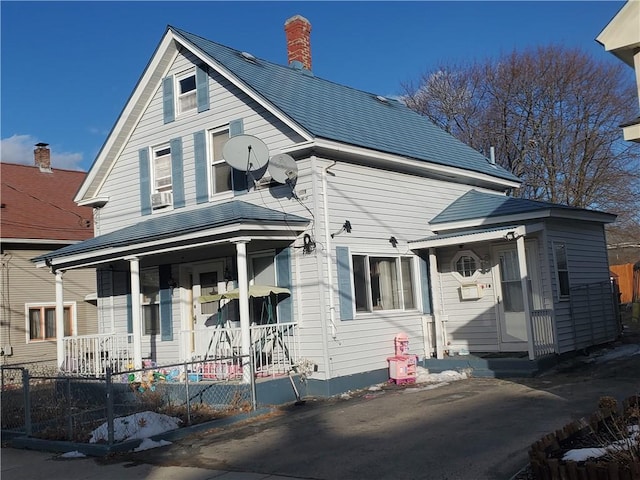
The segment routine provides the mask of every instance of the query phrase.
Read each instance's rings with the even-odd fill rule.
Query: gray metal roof
[[[368,93],[322,79],[305,70],[274,64],[261,59],[248,60],[238,51],[169,25],[169,29],[192,44],[225,68],[314,136],[433,163],[485,174],[493,177],[519,182],[519,178],[507,170],[490,162],[486,157],[435,125],[427,118],[413,111],[401,102],[393,99],[381,101],[376,94]]]
[[[505,230],[514,229],[518,227],[518,225],[502,225],[498,226],[494,226],[483,228],[475,228],[466,230],[433,235],[419,239],[412,240],[408,243],[413,243],[431,241],[438,240],[459,238],[463,239],[472,235],[487,233],[492,232],[497,232]]]
[[[459,221],[521,214],[550,209],[561,210],[570,210],[578,212],[586,212],[590,210],[552,203],[525,199],[480,192],[476,190],[470,190],[452,203],[430,221],[432,225]]]
[[[154,216],[133,225],[56,250],[32,259],[33,262],[37,262],[85,253],[95,252],[110,247],[126,246],[151,241],[166,239],[190,233],[202,231],[213,228],[236,224],[279,224],[287,226],[303,226],[309,223],[308,219],[295,215],[289,214],[238,200],[234,200],[223,204],[209,205],[194,210],[180,211]]]

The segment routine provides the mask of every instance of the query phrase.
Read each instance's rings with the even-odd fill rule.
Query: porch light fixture
[[[389,239],[389,241],[394,248],[397,247],[398,242],[396,238],[393,236],[392,235]]]
[[[505,240],[510,241],[516,240],[519,236],[513,231],[508,231],[504,236]]]
[[[346,220],[341,229],[338,231],[332,234],[331,233],[331,238],[333,238],[338,235],[346,231],[347,233],[351,233],[352,228],[349,220]]]

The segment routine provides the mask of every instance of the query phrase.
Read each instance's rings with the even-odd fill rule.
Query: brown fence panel
[[[620,303],[628,303],[632,302],[633,284],[633,266],[632,262],[627,264],[610,266],[610,271],[617,275],[618,284],[620,289],[621,296],[620,299]]]

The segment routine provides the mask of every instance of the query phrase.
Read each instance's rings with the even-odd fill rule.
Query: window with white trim
[[[195,70],[193,69],[176,76],[177,108],[177,114],[183,114],[189,112],[195,111],[197,107],[196,80]]]
[[[568,264],[567,257],[566,244],[563,242],[553,242],[553,246],[555,262],[556,277],[558,288],[558,294],[560,298],[568,298],[570,295],[570,285]]]
[[[56,307],[52,304],[45,304],[41,305],[26,305],[27,315],[27,333],[29,342],[33,342],[57,339],[56,324]],[[64,322],[64,336],[72,336],[74,333],[74,310],[73,305],[69,304],[64,306],[63,314]]]
[[[352,255],[353,267],[353,277],[356,308],[356,312],[368,312],[384,310],[406,310],[415,308],[414,267],[412,257],[375,256],[363,255]]]
[[[463,250],[456,253],[451,262],[451,270],[454,277],[463,283],[474,281],[479,276],[481,267],[481,260],[475,253],[470,250]]]
[[[166,192],[172,192],[172,174],[171,151],[171,147],[167,144],[153,148],[152,157],[152,167],[151,169],[153,177],[153,193]]]
[[[160,283],[159,270],[157,267],[141,269],[140,276],[140,287],[142,298],[141,305],[142,303],[143,329],[144,335],[155,335],[160,334]]]
[[[232,191],[232,167],[223,159],[223,148],[229,137],[229,130],[226,128],[216,130],[211,132],[210,143],[211,175],[211,194],[216,195]]]

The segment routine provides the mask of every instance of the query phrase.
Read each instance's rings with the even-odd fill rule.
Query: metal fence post
[[[187,362],[184,363],[185,385],[186,404],[186,408],[187,424],[191,426],[190,404],[189,383],[187,366]]]
[[[32,432],[30,396],[30,386],[29,373],[28,369],[24,369],[22,372],[23,387],[24,399],[24,410],[25,432],[27,436],[31,436]]]
[[[253,346],[250,350],[251,354],[250,355],[249,361],[251,377],[250,381],[251,395],[251,401],[252,409],[254,412],[257,408],[256,380],[255,369],[255,358]]]
[[[112,371],[111,367],[106,367],[106,375],[105,379],[106,393],[107,426],[108,434],[108,445],[111,446],[114,444],[114,413],[113,402]]]
[[[71,391],[71,378],[66,378],[66,398],[68,406],[67,411],[68,411],[67,432],[67,436],[69,441],[73,440],[72,434],[73,436],[73,420],[72,416],[73,414],[72,410]]]

